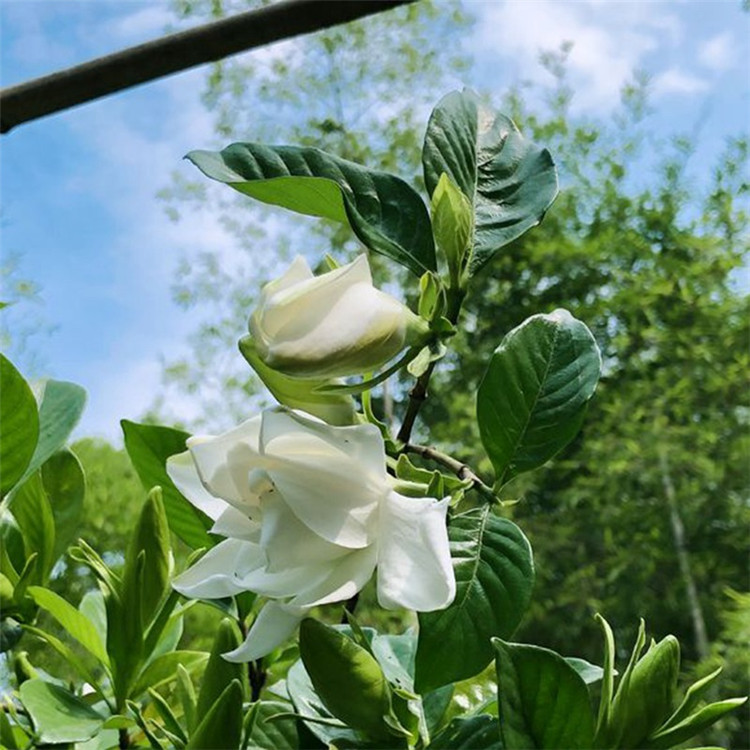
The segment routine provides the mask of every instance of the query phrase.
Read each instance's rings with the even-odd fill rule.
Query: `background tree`
[[[574,116],[564,68],[570,44],[541,56],[555,83],[548,89],[519,88],[507,96],[503,107],[530,138],[550,148],[561,171],[562,192],[540,228],[505,249],[477,279],[465,313],[470,324],[457,343],[457,356],[441,363],[432,382],[431,397],[422,413],[433,439],[489,476],[491,467],[481,456],[471,395],[485,371],[485,353],[499,344],[504,334],[528,316],[564,305],[594,330],[605,359],[604,377],[581,436],[545,472],[519,478],[506,492],[521,502],[510,511],[529,533],[537,557],[538,579],[534,605],[517,637],[564,651],[573,648],[597,663],[601,651],[593,614],[600,610],[615,624],[621,644],[634,640],[633,602],[656,634],[677,634],[689,662],[705,661],[725,619],[725,587],[749,590],[747,565],[748,409],[747,381],[748,299],[737,280],[748,250],[747,139],[731,139],[709,174],[693,171],[694,141],[679,135],[655,145],[648,129],[648,81],[638,74],[623,91],[623,103],[610,122]],[[240,139],[317,145],[346,157],[408,177],[421,171],[415,161],[428,107],[443,93],[444,73],[434,66],[435,25],[447,20],[444,8],[421,4],[291,44],[259,65],[240,59],[218,65],[210,76],[205,100],[215,113],[219,146]],[[315,221],[302,229],[276,225],[248,201],[177,180],[165,194],[170,210],[218,210],[242,252],[231,260],[212,254],[183,259],[174,289],[177,302],[206,310],[208,323],[194,332],[191,360],[169,364],[166,383],[201,395],[209,422],[222,426],[244,416],[257,386],[234,350],[260,282],[273,274],[258,248],[270,242],[292,254],[304,249],[346,253],[354,247],[348,232]],[[375,399],[381,414],[397,413],[406,389]],[[220,5],[192,4],[177,6],[186,15],[225,11]],[[746,712],[733,737],[742,744],[750,726]],[[393,107],[368,107],[370,92]],[[730,678],[749,688],[740,667]],[[344,111],[342,102],[357,102],[356,112]],[[266,133],[263,122],[274,122],[274,133]],[[374,75],[382,87],[363,83]]]
[[[593,328],[605,361],[604,376],[579,438],[549,469],[519,480],[507,490],[509,497],[521,500],[512,513],[528,533],[535,551],[538,573],[535,601],[517,637],[562,651],[573,642],[595,661],[600,650],[592,615],[602,611],[621,631],[625,642],[634,640],[633,602],[656,633],[672,632],[682,641],[687,661],[705,659],[720,631],[726,586],[748,590],[748,388],[748,296],[736,283],[748,251],[747,140],[729,140],[707,183],[696,185],[689,171],[692,142],[680,136],[661,146],[659,161],[643,185],[641,168],[645,142],[647,89],[641,81],[628,88],[614,128],[571,118],[561,56],[549,56],[545,61],[559,79],[546,98],[548,109],[530,109],[516,92],[506,102],[520,128],[550,148],[561,168],[562,194],[539,229],[514,244],[477,282],[468,303],[469,331],[455,344],[459,359],[435,372],[432,397],[422,412],[434,437],[454,440],[450,447],[473,465],[482,465],[472,400],[459,394],[472,392],[483,374],[484,362],[476,354],[497,346],[505,333],[529,315],[564,306]],[[734,729],[737,746],[747,739],[747,713],[742,728]]]

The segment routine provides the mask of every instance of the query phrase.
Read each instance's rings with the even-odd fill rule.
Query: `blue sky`
[[[77,434],[119,439],[119,418],[137,418],[150,403],[159,382],[160,358],[178,355],[196,319],[170,302],[170,283],[181,249],[231,250],[232,241],[215,219],[202,213],[172,224],[155,196],[174,170],[191,171],[181,156],[213,141],[210,116],[199,102],[206,69],[197,69],[117,94],[19,127],[0,138],[0,200],[2,204],[0,254],[20,254],[20,274],[40,284],[43,307],[27,305],[12,312],[16,320],[41,317],[56,330],[33,337],[29,344],[41,352],[47,374],[83,384],[89,392],[89,406]],[[574,43],[569,66],[576,112],[606,117],[617,104],[620,88],[636,68],[649,72],[654,110],[650,122],[656,136],[700,127],[699,171],[721,147],[725,136],[747,130],[750,119],[750,14],[740,12],[740,0],[676,0],[657,2],[605,0],[473,0],[468,6],[478,17],[474,29],[461,42],[474,54],[474,68],[455,84],[502,90],[520,79],[541,79],[546,75],[536,63],[540,50],[554,48],[567,39]],[[0,0],[0,74],[3,87],[159,36],[172,21],[168,5],[160,2]],[[184,397],[171,410],[191,415],[197,407]],[[11,348],[10,358],[26,359]]]

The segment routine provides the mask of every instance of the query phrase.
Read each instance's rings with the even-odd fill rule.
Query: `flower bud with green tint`
[[[428,324],[399,301],[374,287],[366,255],[361,255],[354,262],[315,277],[303,257],[298,256],[284,275],[263,288],[258,306],[249,321],[249,328],[259,356],[268,367],[295,378],[327,378],[354,375],[377,370],[407,346],[420,346],[430,339]]]

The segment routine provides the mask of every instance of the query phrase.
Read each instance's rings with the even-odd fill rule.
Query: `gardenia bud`
[[[249,328],[260,356],[266,365],[289,376],[300,378],[339,377],[377,370],[407,346],[422,346],[429,338],[429,325],[400,302],[374,287],[366,255],[361,255],[352,263],[315,277],[304,258],[298,256],[284,275],[263,287],[258,307],[250,318]]]

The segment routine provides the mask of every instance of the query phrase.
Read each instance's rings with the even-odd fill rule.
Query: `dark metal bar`
[[[5,133],[15,126],[92,100],[138,84],[280,40],[323,29],[415,1],[411,0],[285,0],[254,11],[250,11],[170,35],[39,78],[0,90],[0,133]]]

